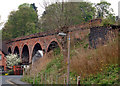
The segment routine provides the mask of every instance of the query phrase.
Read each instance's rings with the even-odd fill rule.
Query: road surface
[[[29,83],[26,83],[19,80],[23,77],[21,76],[11,75],[13,76],[0,76],[0,86],[1,86],[2,83],[2,86],[18,86],[22,85],[21,86],[24,84],[25,85],[26,84],[28,86],[33,86],[28,84]],[[18,84],[19,84],[20,85],[18,85]]]

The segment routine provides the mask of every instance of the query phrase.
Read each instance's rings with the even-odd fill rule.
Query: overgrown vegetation
[[[92,74],[87,77],[86,77],[82,79],[81,80],[81,84],[89,84],[87,85],[92,84],[102,84],[106,85],[104,84],[109,85],[115,85],[113,84],[118,85],[120,84],[119,78],[119,74],[120,68],[118,64],[106,64],[102,66],[104,67],[99,70],[102,72],[95,74],[97,75],[94,75]]]
[[[118,64],[118,40],[117,38],[109,41],[110,42],[105,44],[107,45],[103,46],[100,46],[96,49],[90,49],[83,46],[88,46],[87,41],[87,39],[85,39],[81,41],[75,46],[71,48],[70,58],[70,83],[72,84],[76,84],[77,82],[77,76],[81,76],[81,84],[119,84],[118,77],[119,77],[118,72],[120,70]],[[63,58],[63,55],[61,54],[56,55],[55,57],[51,51],[51,55],[47,56],[43,62],[43,60],[41,61],[42,63],[40,64],[45,65],[43,64],[47,61],[45,60],[52,59],[41,69],[36,68],[38,70],[35,75],[32,73],[29,75],[25,76],[22,80],[33,84],[64,84],[66,83],[66,79],[67,75],[66,76],[67,70],[67,62],[66,64],[67,58]],[[35,69],[33,69],[34,71],[35,73]],[[38,64],[37,62],[36,64]]]

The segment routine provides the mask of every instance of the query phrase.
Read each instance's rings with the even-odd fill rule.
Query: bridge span
[[[59,47],[62,51],[62,37],[58,36],[58,33],[61,31],[57,30],[53,30],[55,31],[44,32],[46,33],[40,33],[32,34],[28,36],[16,38],[11,40],[9,40],[6,42],[7,48],[7,53],[11,53],[15,54],[16,53],[20,56],[22,63],[26,63],[24,64],[30,63],[32,62],[32,58],[38,50],[42,50],[45,54],[46,53],[54,49],[55,48]],[[80,39],[80,40],[84,38],[84,35],[88,35],[86,34],[90,33],[90,27],[92,26],[96,26],[97,24],[97,26],[101,23],[101,19],[97,19],[90,21],[90,22],[79,25],[74,26],[70,26],[68,29],[68,34],[72,35],[71,36],[72,41],[73,40],[76,39]]]

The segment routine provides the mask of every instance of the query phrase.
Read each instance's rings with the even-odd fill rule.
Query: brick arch
[[[43,50],[43,45],[42,47],[41,42],[35,42],[33,46],[32,45],[31,54],[31,58],[30,59],[32,60],[33,55],[32,55],[34,51],[34,47],[35,48],[37,44],[41,47],[38,48],[38,46],[36,50],[40,50],[38,49]]]
[[[46,50],[47,52],[50,45],[52,42],[56,42],[62,51],[62,48],[60,44],[56,39],[52,39],[48,44],[47,46],[47,50]]]
[[[36,41],[32,47],[31,51],[32,49],[32,52],[34,48],[37,43],[40,44],[41,48],[43,49],[42,43],[40,41]]]
[[[19,46],[21,49],[20,55],[21,54],[24,46],[27,45],[29,50],[30,50],[30,45],[27,43],[22,42],[20,46]]]

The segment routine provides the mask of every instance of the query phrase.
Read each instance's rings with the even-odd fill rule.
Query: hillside
[[[100,46],[96,49],[89,48],[88,35],[86,35],[85,39],[76,42],[74,46],[71,46],[70,57],[70,83],[72,84],[76,84],[77,82],[77,77],[80,76],[81,78],[81,84],[117,84],[119,83],[118,78],[119,80],[119,76],[118,73],[120,69],[118,65],[118,39],[117,37],[113,39],[109,40],[110,41],[103,45],[105,46],[98,45]],[[59,51],[59,49],[54,49],[56,50],[52,51],[44,57],[42,58],[34,64],[34,67],[31,67],[32,69],[26,73],[26,74],[22,80],[23,81],[28,82],[34,84],[66,84],[67,76],[67,58],[63,58],[63,57],[62,53],[58,53]]]

